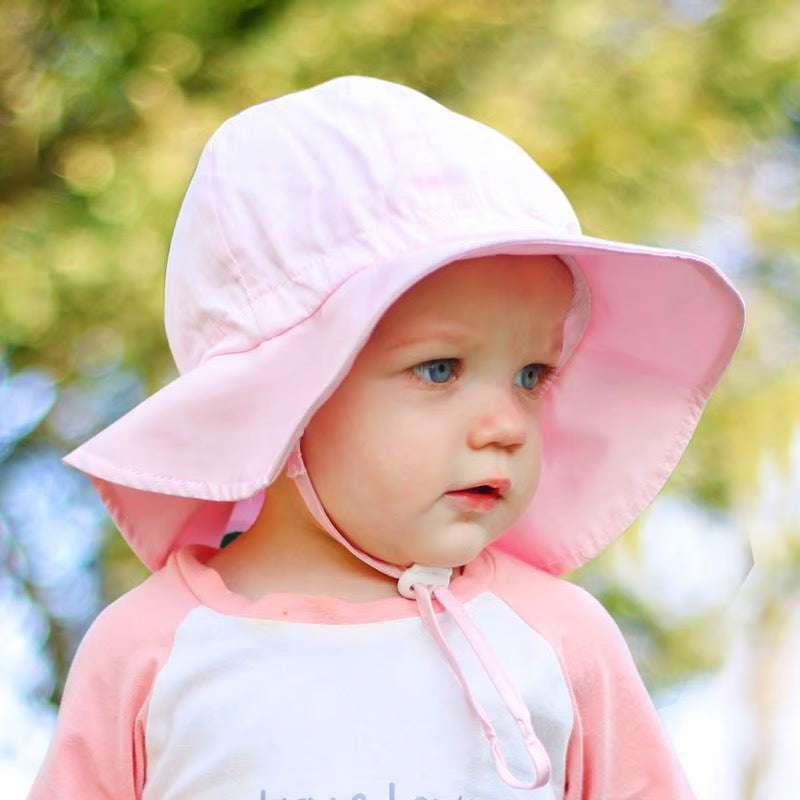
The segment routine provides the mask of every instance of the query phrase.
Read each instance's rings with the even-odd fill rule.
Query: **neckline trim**
[[[232,591],[225,583],[220,574],[206,563],[219,551],[211,546],[195,544],[178,549],[169,558],[166,568],[175,568],[189,590],[203,605],[221,613],[234,616],[289,622],[325,624],[358,624],[419,616],[416,601],[399,596],[365,601],[354,601],[326,595],[311,595],[291,593],[268,593],[253,601]],[[462,568],[462,573],[451,581],[450,590],[462,602],[467,602],[489,587],[496,569],[494,555],[486,548],[472,561]]]

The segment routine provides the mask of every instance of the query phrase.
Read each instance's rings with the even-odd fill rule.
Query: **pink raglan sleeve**
[[[594,597],[578,586],[535,570],[502,554],[497,554],[499,590],[520,616],[549,641],[561,664],[573,707],[573,725],[567,753],[565,800],[693,800],[694,796],[620,631],[610,615]]]
[[[145,729],[150,692],[157,673],[168,657],[177,621],[186,612],[177,592],[168,588],[161,575],[154,575],[139,587],[113,603],[101,613],[84,636],[70,668],[54,732],[46,755],[27,800],[140,800],[146,775]]]
[[[603,607],[592,597],[576,587],[570,587],[585,595],[574,605],[581,616],[572,629],[572,635],[562,642],[563,663],[570,683],[574,707],[574,726],[568,750],[566,800],[690,800],[694,797],[620,631]]]

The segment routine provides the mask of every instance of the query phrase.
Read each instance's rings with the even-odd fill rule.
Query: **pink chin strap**
[[[461,603],[448,588],[452,572],[450,568],[431,567],[416,564],[405,570],[373,557],[356,547],[337,529],[328,516],[315,490],[303,460],[298,439],[288,459],[287,476],[293,479],[308,509],[323,529],[361,560],[377,570],[397,580],[399,593],[406,598],[416,600],[421,618],[439,645],[464,689],[467,701],[478,717],[489,746],[495,768],[505,783],[514,788],[533,789],[546,785],[550,778],[551,767],[549,757],[534,731],[529,711],[516,688],[509,679],[487,641],[472,621]],[[521,780],[511,773],[502,754],[496,732],[485,711],[472,691],[454,653],[439,624],[433,605],[434,597],[457,623],[520,729],[525,748],[535,768],[535,778],[531,781]],[[253,500],[258,502],[264,498],[257,495]]]

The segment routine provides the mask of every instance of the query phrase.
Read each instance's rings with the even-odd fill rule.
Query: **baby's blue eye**
[[[544,365],[540,364],[528,364],[519,371],[515,376],[514,383],[524,389],[529,390],[534,389],[538,384],[542,376],[544,369]]]
[[[432,383],[443,384],[451,380],[455,375],[455,371],[456,359],[440,359],[424,362],[413,367],[414,373],[421,378]]]

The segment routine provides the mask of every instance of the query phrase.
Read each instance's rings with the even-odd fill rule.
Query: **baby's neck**
[[[332,539],[318,547],[309,547],[307,543],[294,541],[288,546],[278,531],[264,536],[254,527],[212,558],[208,564],[218,572],[229,589],[251,600],[255,600],[267,594],[282,593],[329,596],[355,602],[363,602],[397,596],[396,580],[379,572],[361,561]]]
[[[230,590],[253,600],[270,593],[284,593],[329,596],[359,602],[397,596],[396,580],[367,565],[318,527],[310,517],[292,481],[283,475],[268,489],[268,498],[254,525],[209,561],[209,565],[217,571]]]

